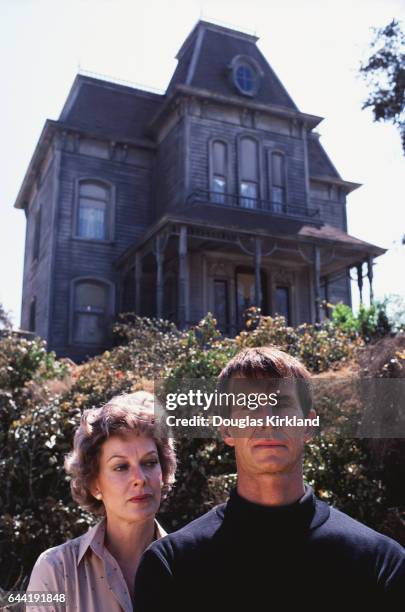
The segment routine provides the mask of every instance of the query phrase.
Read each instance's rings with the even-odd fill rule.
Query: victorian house
[[[103,350],[110,342],[111,325],[118,313],[129,312],[172,319],[182,328],[198,322],[209,310],[216,316],[220,328],[229,335],[241,329],[243,311],[250,305],[260,306],[264,314],[282,313],[291,325],[319,321],[325,314],[322,301],[351,303],[350,268],[360,270],[366,261],[371,282],[373,259],[385,250],[347,234],[346,196],[360,185],[342,179],[324,150],[316,130],[323,118],[300,111],[258,48],[257,37],[200,20],[184,42],[177,55],[177,66],[164,95],[78,74],[58,120],[47,120],[21,187],[15,206],[24,210],[27,220],[21,325],[47,340],[49,349],[78,361]]]

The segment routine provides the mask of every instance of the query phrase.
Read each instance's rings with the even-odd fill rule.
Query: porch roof
[[[116,260],[115,264],[120,267],[151,239],[172,224],[186,225],[194,228],[198,227],[214,231],[223,231],[229,234],[235,233],[241,236],[254,236],[295,243],[297,247],[313,245],[324,247],[325,254],[333,252],[333,256],[325,258],[322,266],[324,274],[349,266],[354,265],[370,256],[376,257],[385,253],[386,249],[352,236],[342,230],[327,224],[320,225],[308,224],[303,219],[285,218],[281,215],[266,215],[254,210],[227,209],[217,205],[203,204],[205,205],[195,205],[186,210],[180,210],[167,214],[145,232],[143,236],[139,238]]]

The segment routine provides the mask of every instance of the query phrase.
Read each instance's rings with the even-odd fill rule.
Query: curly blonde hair
[[[129,432],[148,435],[155,441],[162,471],[162,479],[166,490],[173,484],[176,468],[176,459],[173,439],[170,435],[170,430],[165,422],[161,408],[153,394],[146,391],[137,392],[114,397],[102,407],[85,410],[82,415],[80,424],[74,435],[73,449],[65,458],[64,466],[66,472],[71,478],[70,485],[73,499],[84,509],[98,515],[105,515],[105,510],[103,502],[96,499],[90,491],[90,487],[98,475],[101,447],[108,437]]]

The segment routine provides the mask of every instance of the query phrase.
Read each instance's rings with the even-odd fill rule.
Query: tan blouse
[[[133,612],[133,607],[130,593],[119,565],[104,544],[106,521],[105,517],[86,533],[61,545],[46,550],[38,558],[32,571],[27,591],[35,591],[61,593],[66,593],[66,607],[56,603],[26,605],[26,612],[58,612],[62,610],[68,612]],[[155,536],[157,540],[167,534],[155,520]]]

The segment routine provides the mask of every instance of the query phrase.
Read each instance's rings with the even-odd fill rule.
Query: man
[[[236,489],[232,491],[228,502],[218,506],[180,530],[151,545],[144,555],[138,570],[135,587],[135,612],[155,612],[167,610],[171,612],[213,612],[217,610],[271,610],[276,603],[282,610],[290,610],[294,601],[328,609],[343,604],[349,609],[364,610],[379,603],[384,611],[402,609],[405,599],[405,551],[400,544],[360,523],[315,497],[311,487],[303,484],[303,453],[305,444],[311,437],[311,427],[274,425],[264,420],[241,432],[235,426],[223,432],[224,441],[235,449],[238,478]],[[315,417],[308,383],[310,375],[300,362],[280,350],[265,347],[242,350],[222,371],[219,378],[220,391],[230,391],[243,381],[263,392],[263,384],[280,387],[277,407],[266,406],[259,414],[278,412],[278,416]],[[242,406],[234,409],[232,417],[244,411]]]

